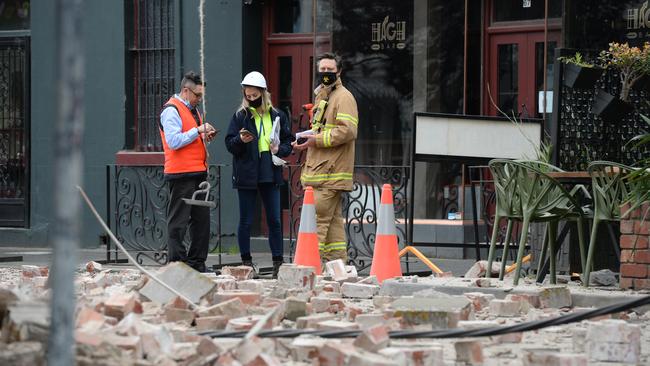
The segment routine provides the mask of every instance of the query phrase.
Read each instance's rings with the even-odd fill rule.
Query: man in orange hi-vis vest
[[[203,140],[209,141],[213,139],[217,132],[209,123],[203,123],[202,116],[196,108],[203,96],[204,86],[200,74],[190,71],[182,79],[180,92],[170,97],[163,107],[160,116],[160,131],[165,156],[164,173],[169,188],[170,198],[167,212],[168,234],[168,261],[183,261],[199,272],[206,272],[206,263],[210,230],[210,214],[209,207],[189,205],[183,202],[182,198],[191,198],[194,191],[199,190],[199,184],[207,179],[206,149]],[[188,226],[190,230],[191,242],[189,248],[185,248],[183,241]]]
[[[341,58],[334,53],[325,53],[318,58],[318,79],[320,83],[315,92],[314,114],[312,120],[312,134],[302,134],[307,140],[300,144],[294,142],[294,149],[299,150],[307,150],[307,157],[301,173],[302,186],[312,186],[314,189],[320,254],[323,261],[339,259],[347,260],[347,244],[342,213],[342,192],[352,191],[355,148],[355,141],[357,137],[358,113],[355,97],[343,86],[340,78],[341,72]]]

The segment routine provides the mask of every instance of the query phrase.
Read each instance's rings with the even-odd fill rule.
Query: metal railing
[[[135,257],[139,264],[143,264],[146,258],[158,264],[165,264],[167,260],[167,208],[170,198],[169,191],[166,185],[162,166],[141,166],[107,165],[107,218],[108,224],[118,239],[127,249],[136,252]],[[210,220],[210,252],[217,251],[221,253],[221,179],[222,165],[210,165],[208,180],[211,185],[211,196],[216,203],[216,207],[211,209]],[[107,248],[107,260],[112,262],[111,255],[110,241]],[[184,241],[189,242],[189,231]]]
[[[407,227],[406,223],[409,203],[407,197],[408,180],[410,176],[410,166],[355,166],[353,190],[344,196],[343,209],[343,216],[345,220],[345,229],[348,242],[348,264],[353,265],[360,271],[370,266],[373,254],[378,211],[381,199],[382,185],[386,183],[391,184],[393,188],[393,199],[398,240],[398,244],[403,246],[407,237]],[[293,259],[299,227],[300,215],[304,193],[300,181],[301,167],[297,165],[288,165],[289,196],[289,224],[290,255]]]

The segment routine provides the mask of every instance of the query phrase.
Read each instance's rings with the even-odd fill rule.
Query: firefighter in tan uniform
[[[341,69],[340,57],[332,53],[325,53],[318,58],[318,79],[320,83],[316,89],[312,123],[313,134],[304,136],[307,140],[301,143],[294,142],[294,148],[298,150],[307,150],[307,157],[302,169],[301,180],[303,186],[312,186],[314,190],[319,244],[321,258],[324,262],[339,259],[347,260],[347,244],[342,213],[342,193],[352,190],[355,149],[355,141],[357,137],[358,112],[355,98],[343,85],[340,79]]]

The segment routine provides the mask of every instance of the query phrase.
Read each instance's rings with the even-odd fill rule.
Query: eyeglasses
[[[203,97],[203,93],[198,93],[194,92],[191,88],[186,88],[191,92],[192,92],[197,99],[201,99]]]

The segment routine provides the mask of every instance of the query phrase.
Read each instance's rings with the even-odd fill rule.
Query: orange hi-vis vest
[[[165,156],[164,171],[165,174],[172,174],[198,172],[206,171],[206,151],[201,137],[200,136],[190,143],[176,150],[171,149],[167,144],[163,128],[161,123],[160,132]],[[173,106],[179,113],[182,123],[182,132],[186,132],[189,130],[202,124],[202,119],[198,111],[196,114],[198,118],[198,124],[190,110],[182,101],[172,96],[163,107],[163,109]]]

